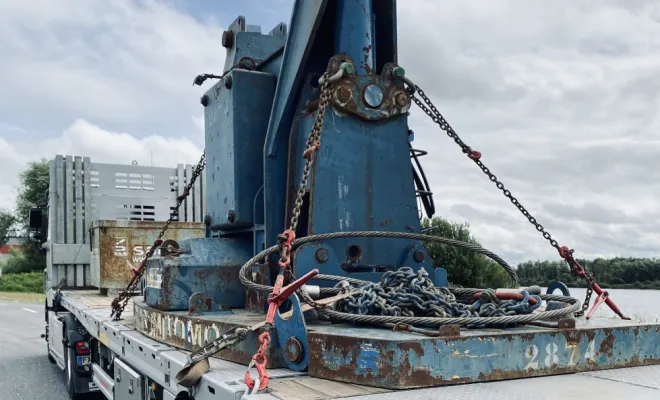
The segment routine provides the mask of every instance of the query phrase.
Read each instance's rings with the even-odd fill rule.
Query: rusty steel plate
[[[460,336],[435,338],[382,329],[360,328],[343,325],[315,326],[309,331],[309,375],[314,377],[389,389],[406,389],[490,381],[601,370],[605,369],[660,364],[660,325],[617,320],[597,321],[580,321],[575,328],[558,330],[545,328],[526,327],[504,330],[463,330]]]
[[[198,349],[236,326],[250,327],[264,321],[265,314],[247,312],[243,310],[237,310],[222,312],[211,312],[200,315],[188,315],[188,311],[162,311],[148,306],[142,301],[135,299],[134,304],[134,323],[137,330],[155,340],[184,350],[193,351]],[[245,340],[232,347],[217,353],[214,357],[247,365],[258,350],[258,336],[264,330],[260,329],[254,332],[249,332]],[[266,353],[268,359],[267,368],[280,368],[286,365],[276,345],[277,341],[277,334],[275,330],[271,330],[271,344]]]
[[[147,252],[154,242],[163,226],[162,222],[144,221],[112,220],[101,220],[93,222],[91,229],[92,242],[91,271],[92,284],[101,289],[125,289],[134,274],[131,267],[137,268],[145,257]],[[162,239],[178,241],[187,238],[205,238],[206,230],[204,223],[190,222],[172,222]]]

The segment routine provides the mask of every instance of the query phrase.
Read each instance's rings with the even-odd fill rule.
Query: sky
[[[660,2],[640,0],[531,0],[405,0],[398,3],[399,62],[410,77],[428,95],[465,142],[483,154],[482,160],[560,244],[576,249],[576,257],[657,256],[660,239],[660,157]],[[0,208],[13,209],[19,174],[30,161],[59,154],[89,156],[93,161],[173,167],[178,163],[196,163],[204,146],[203,115],[198,99],[211,84],[192,87],[192,79],[199,73],[222,73],[225,49],[221,45],[222,31],[240,14],[267,32],[280,22],[289,22],[293,0],[105,1],[0,0]],[[437,215],[459,222],[467,222],[482,245],[513,263],[531,259],[558,260],[558,255],[519,211],[429,118],[413,106],[409,123],[415,133],[415,146],[430,153],[421,159],[435,196]]]

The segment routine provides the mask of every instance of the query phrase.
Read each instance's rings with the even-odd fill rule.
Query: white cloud
[[[483,153],[482,160],[560,243],[573,247],[580,257],[626,255],[655,256],[660,208],[655,195],[660,192],[659,138],[660,4],[640,0],[566,1],[457,1],[409,0],[398,2],[399,60],[412,79],[421,86],[467,143]],[[224,59],[220,41],[223,26],[209,22],[201,23],[162,2],[73,2],[0,2],[0,117],[1,191],[16,184],[16,174],[29,159],[61,153],[90,155],[95,161],[148,163],[152,149],[155,163],[196,162],[203,143],[203,121],[198,100],[202,90],[191,86],[192,78],[199,72],[219,72]],[[524,259],[557,259],[557,254],[522,215],[461,151],[418,110],[413,108],[410,125],[417,132],[415,146],[431,152],[421,160],[435,192],[437,215],[461,221],[466,219],[483,245],[515,262]],[[11,204],[11,197],[0,195],[0,206]],[[258,18],[242,11],[252,23],[259,23]],[[278,19],[289,21],[288,8]]]

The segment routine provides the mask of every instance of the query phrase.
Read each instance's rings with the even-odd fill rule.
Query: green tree
[[[5,210],[0,210],[0,246],[4,245],[10,237],[14,235],[14,230],[16,219],[14,215],[9,212]]]
[[[17,213],[16,217],[18,222],[22,228],[27,228],[29,220],[29,210],[37,205],[45,205],[47,200],[47,192],[49,188],[50,179],[49,174],[50,170],[48,160],[42,158],[42,160],[30,162],[27,167],[19,176],[21,186],[20,187],[17,199],[16,211]]]
[[[36,206],[42,206],[46,205],[47,199],[47,193],[50,181],[49,174],[49,162],[45,159],[29,163],[26,169],[19,174],[20,184],[19,192],[17,197],[16,214],[13,216],[15,229],[25,234],[29,231],[29,219],[30,209]],[[35,243],[25,239],[19,252],[12,253],[6,262],[4,270],[8,273],[13,273],[37,271],[43,270],[46,266],[46,256],[44,252],[39,249]],[[44,220],[43,229],[46,225]]]
[[[503,288],[508,287],[510,280],[509,276],[499,264],[482,255],[469,250],[433,242],[425,242],[426,246],[435,266],[446,268],[448,275],[448,281],[452,284],[466,287],[489,288]],[[431,220],[425,219],[422,224],[423,228],[432,228],[425,233],[429,235],[442,237],[475,244],[480,244],[472,235],[468,224],[452,222],[439,217],[435,217]]]

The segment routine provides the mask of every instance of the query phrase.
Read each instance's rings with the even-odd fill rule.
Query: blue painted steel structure
[[[303,154],[319,108],[319,79],[324,72],[345,71],[333,87],[323,122],[320,147],[306,187],[296,236],[351,231],[421,232],[410,158],[412,134],[407,121],[411,99],[403,84],[404,70],[397,65],[396,36],[396,0],[296,0],[289,29],[282,23],[267,34],[239,17],[222,36],[227,55],[222,78],[204,94],[208,215],[206,238],[181,240],[182,255],[152,258],[148,263],[144,304],[136,303],[136,326],[146,335],[192,351],[237,326],[249,327],[263,320],[267,302],[264,293],[246,292],[237,276],[241,266],[263,249],[277,244],[278,236],[288,227],[305,164]],[[604,326],[590,325],[562,329],[526,328],[507,331],[472,331],[465,335],[427,337],[389,330],[318,324],[304,317],[300,301],[294,296],[291,300],[293,315],[285,320],[277,312],[267,367],[284,366],[316,377],[396,389],[582,371],[613,367],[659,363],[660,327],[616,321]],[[291,261],[297,277],[318,268],[323,274],[378,281],[384,272],[406,266],[431,272],[435,286],[447,286],[447,270],[432,265],[426,250],[419,241],[384,238],[340,238],[304,244],[296,248]],[[258,347],[256,332],[250,332],[245,340],[218,357],[247,364]],[[277,258],[250,268],[252,282],[272,286],[277,272]]]
[[[203,95],[207,164],[208,238],[183,240],[180,247],[196,249],[173,260],[148,263],[147,276],[174,277],[168,281],[149,281],[146,292],[146,304],[162,310],[183,310],[189,307],[184,295],[204,288],[203,293],[219,304],[237,308],[244,299],[224,290],[241,265],[266,246],[274,244],[288,221],[303,170],[305,143],[314,122],[319,94],[317,80],[326,69],[338,70],[342,63],[353,63],[355,73],[345,77],[331,98],[332,110],[325,115],[321,147],[307,187],[302,209],[310,211],[301,215],[297,236],[344,231],[382,231],[421,232],[410,160],[407,115],[411,100],[401,80],[395,79],[396,59],[395,1],[296,1],[289,33],[283,23],[267,34],[239,17],[223,35],[223,45],[228,49],[223,78]],[[325,273],[378,281],[384,271],[405,265],[430,271],[434,268],[421,242],[381,238],[332,239],[297,249],[292,268],[298,276],[320,267]],[[446,272],[438,267],[434,275],[437,285],[446,286]],[[225,263],[227,253],[234,255],[230,264]]]
[[[417,335],[378,329],[327,326],[310,331],[309,344],[311,356],[309,374],[316,377],[351,383],[394,389],[437,386],[589,371],[660,363],[657,345],[660,341],[660,330],[657,324],[643,324],[610,320],[598,323],[579,323],[575,329],[562,330],[519,327],[505,331],[479,330],[464,332],[459,336],[421,338]]]

